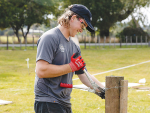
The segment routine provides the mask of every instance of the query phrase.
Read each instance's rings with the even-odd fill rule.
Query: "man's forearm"
[[[104,88],[104,85],[93,76],[89,74],[93,81],[102,88]]]
[[[82,74],[78,75],[78,76],[83,84],[84,84],[88,87],[92,88],[93,90],[93,87],[85,74]],[[100,82],[93,76],[89,74],[92,80],[98,85],[102,88],[104,88],[104,85]],[[97,91],[98,91],[98,90],[97,89]]]
[[[93,89],[93,87],[89,80],[85,74],[86,73],[82,74],[79,74],[78,76],[82,83],[88,87],[91,87],[89,88]]]
[[[36,73],[39,78],[51,78],[61,76],[68,73],[72,72],[71,68],[70,68],[69,64],[59,65],[55,65],[47,63],[49,62],[42,61],[38,61],[36,64]]]

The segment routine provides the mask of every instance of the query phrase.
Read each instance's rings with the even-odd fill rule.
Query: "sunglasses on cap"
[[[83,31],[86,27],[86,26],[82,20],[80,19],[82,18],[78,18],[79,22],[80,21],[82,26],[81,27]]]

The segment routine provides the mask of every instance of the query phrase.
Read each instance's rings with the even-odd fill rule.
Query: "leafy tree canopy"
[[[149,34],[145,32],[142,28],[138,27],[139,28],[127,27],[123,29],[121,33],[118,34],[118,36],[122,38],[122,41],[124,37],[128,37],[128,40],[131,40],[132,38],[132,42],[139,42],[143,41],[146,42],[147,40],[148,38],[149,40]]]
[[[119,34],[122,36],[145,36],[143,37],[148,36],[149,37],[147,33],[144,31],[143,30],[143,29],[139,27],[140,28],[127,27],[125,28],[124,28],[122,32]]]
[[[22,30],[22,34],[25,40],[31,26],[32,25],[35,23],[50,25],[50,21],[48,17],[48,15],[53,13],[54,14],[58,12],[58,0],[23,0],[0,0],[0,27],[1,29],[9,27],[13,27],[11,28],[15,31],[14,32],[18,38],[19,41],[18,30],[20,29]],[[26,34],[23,30],[23,27],[25,27],[26,26],[27,30]]]
[[[103,36],[109,36],[109,31],[110,27],[112,27],[117,21],[121,21],[125,19],[133,12],[136,7],[141,6],[146,6],[144,5],[148,4],[148,0],[65,0],[64,7],[65,7],[72,4],[82,4],[89,8],[90,12],[91,10],[93,20],[92,21],[92,25],[98,29],[99,31],[100,29],[100,35]]]

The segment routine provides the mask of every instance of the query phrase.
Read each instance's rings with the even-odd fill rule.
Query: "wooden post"
[[[27,37],[25,37],[25,52],[27,49]]]
[[[131,48],[132,46],[132,36],[130,37],[131,39],[130,38],[131,43]]]
[[[86,36],[82,36],[84,37],[84,44],[86,50]]]
[[[0,37],[0,45],[1,43],[1,35]],[[1,46],[0,49],[1,51]]]
[[[125,79],[123,78],[125,77],[113,76],[107,76],[106,79],[106,83],[105,87],[106,85],[105,100],[105,113],[120,113],[120,81]]]
[[[137,39],[138,37],[136,35],[136,48],[137,46]]]
[[[7,37],[7,51],[8,49],[8,45],[9,43],[8,38],[8,34]]]
[[[32,34],[33,40],[33,51],[34,49],[34,36]]]
[[[21,49],[21,37],[20,39],[20,51]]]
[[[99,47],[100,49],[101,38],[99,34]]]
[[[119,39],[120,37],[120,49],[122,46],[122,37],[120,35]]]
[[[116,37],[114,37],[114,49],[116,46],[115,45],[116,41]]]
[[[95,48],[97,48],[96,43],[96,33],[95,36]]]
[[[141,48],[142,46],[142,35],[141,37]]]
[[[105,48],[106,38],[106,36],[104,36],[104,39],[103,48]]]
[[[13,46],[12,44],[13,50],[15,49],[14,40],[14,36],[12,36],[12,42]]]
[[[127,113],[127,104],[128,98],[127,100],[128,96],[128,81],[126,80],[121,80],[120,83],[120,113]]]
[[[127,39],[128,37],[126,35],[126,48],[127,46]]]

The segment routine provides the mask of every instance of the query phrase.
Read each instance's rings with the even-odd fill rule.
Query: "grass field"
[[[14,50],[16,51],[8,50],[2,50],[1,48],[0,53],[0,99],[3,100],[13,101],[14,103],[6,105],[0,105],[0,113],[34,113],[33,104],[34,106],[34,89],[35,67],[36,49],[32,50],[22,51],[24,50]],[[116,48],[108,49],[81,49],[83,58],[86,63],[88,71],[92,74],[98,73],[131,65],[150,60],[150,48],[120,49]],[[71,96],[72,109],[73,113],[105,113],[105,100],[102,100],[101,98],[94,94],[76,89],[73,89]],[[105,82],[105,77],[111,75],[120,76],[124,76],[124,79],[130,82],[137,82],[141,79],[145,77],[146,81],[145,87],[150,87],[150,63],[143,64],[124,69],[103,74],[94,76],[100,81]],[[150,91],[137,92],[134,88],[128,88],[128,113],[150,113],[150,96],[147,94],[150,94]],[[72,82],[76,85],[81,83],[78,79]],[[26,59],[29,58],[29,74],[28,71]],[[73,79],[78,77],[74,75]]]

